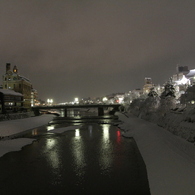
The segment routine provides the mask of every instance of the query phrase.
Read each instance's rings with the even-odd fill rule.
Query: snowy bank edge
[[[168,131],[154,124],[144,120],[132,115],[131,114],[130,119],[122,113],[117,113],[121,121],[124,123],[118,126],[123,130],[124,130],[123,135],[125,137],[133,137],[135,140],[146,165],[148,176],[149,183],[151,194],[156,194],[160,195],[169,194],[174,194],[181,195],[186,194],[195,194],[194,184],[195,178],[194,171],[195,173],[195,161],[191,157],[194,157],[194,153],[195,149],[193,145],[179,137],[172,134]],[[181,144],[186,145],[191,147],[193,156],[191,156],[180,150],[175,143],[169,143],[176,139],[176,142],[183,143]],[[143,137],[143,136],[139,134],[145,132],[144,128],[152,137],[149,141],[147,136]],[[168,141],[160,137],[155,133],[158,128],[158,133],[160,132],[161,135],[166,134],[166,139],[168,134]],[[169,165],[170,166],[175,159],[177,166],[170,169]],[[161,160],[165,159],[169,162],[162,164]],[[165,154],[168,149],[171,156]],[[181,177],[178,176],[178,172],[182,175],[182,180],[180,179]],[[159,158],[154,157],[159,153]],[[161,152],[165,151],[161,157]],[[148,125],[151,128],[147,129]],[[181,166],[185,164],[187,166]],[[153,145],[155,147],[150,147]],[[164,149],[161,147],[164,146]],[[136,123],[140,122],[140,124]],[[181,159],[178,161],[176,160]],[[136,131],[133,130],[136,129]],[[152,143],[149,142],[152,141]]]
[[[0,137],[3,139],[7,139],[14,138],[18,136],[20,136],[28,131],[30,131],[35,128],[48,124],[53,118],[55,116],[51,115],[40,115],[42,116],[33,117],[22,119],[13,120],[9,121],[4,121],[0,123]]]
[[[27,145],[29,145],[34,141],[36,141],[36,139],[24,138],[20,138],[16,139],[3,141],[0,141],[0,157],[1,157],[10,152],[16,151],[20,151],[21,149]]]

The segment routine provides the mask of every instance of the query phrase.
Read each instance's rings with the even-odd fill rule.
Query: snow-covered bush
[[[158,111],[160,115],[164,115],[171,109],[175,109],[176,107],[176,102],[177,104],[175,97],[175,90],[172,84],[168,83],[167,83],[164,88],[164,90],[161,95],[160,98],[160,105],[158,109]]]
[[[157,93],[152,89],[149,93],[147,98],[145,99],[138,98],[133,100],[129,107],[128,111],[140,118],[144,119],[159,125],[168,130],[174,134],[181,137],[190,142],[195,142],[195,105],[189,104],[178,104],[175,94],[175,90],[172,84],[168,83],[164,86],[164,90],[159,97]],[[195,86],[191,86],[186,92],[182,98],[185,98],[184,102],[188,102],[194,100],[195,102]]]
[[[184,104],[194,101],[195,103],[195,85],[188,87],[184,94],[181,95],[180,100],[181,103]]]
[[[134,99],[131,104],[129,108],[130,112],[132,112],[134,115],[139,116],[142,105],[144,102],[144,100],[139,98],[135,99]]]

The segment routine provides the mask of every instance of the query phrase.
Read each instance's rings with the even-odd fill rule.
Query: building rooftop
[[[2,93],[6,95],[11,95],[20,96],[24,96],[20,93],[16,92],[12,90],[6,89],[0,89],[0,93]]]

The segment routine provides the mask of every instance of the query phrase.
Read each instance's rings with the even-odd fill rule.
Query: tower
[[[14,73],[18,73],[18,70],[16,66],[14,66],[13,71]]]
[[[11,66],[11,64],[10,63],[6,63],[6,74],[9,70],[10,72]]]

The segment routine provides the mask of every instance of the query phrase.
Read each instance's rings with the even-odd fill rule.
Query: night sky
[[[154,84],[162,84],[176,72],[176,65],[187,66],[191,69],[195,69],[195,1],[189,0],[87,0],[0,0],[0,71],[1,75],[5,74],[5,69],[6,63],[11,63],[12,66],[17,65],[20,74],[30,79],[34,87],[38,92],[41,99],[53,98],[56,103],[70,101],[77,97],[81,98],[86,97],[99,97],[113,93],[122,92],[127,92],[134,89],[143,87],[145,77],[151,77]]]

